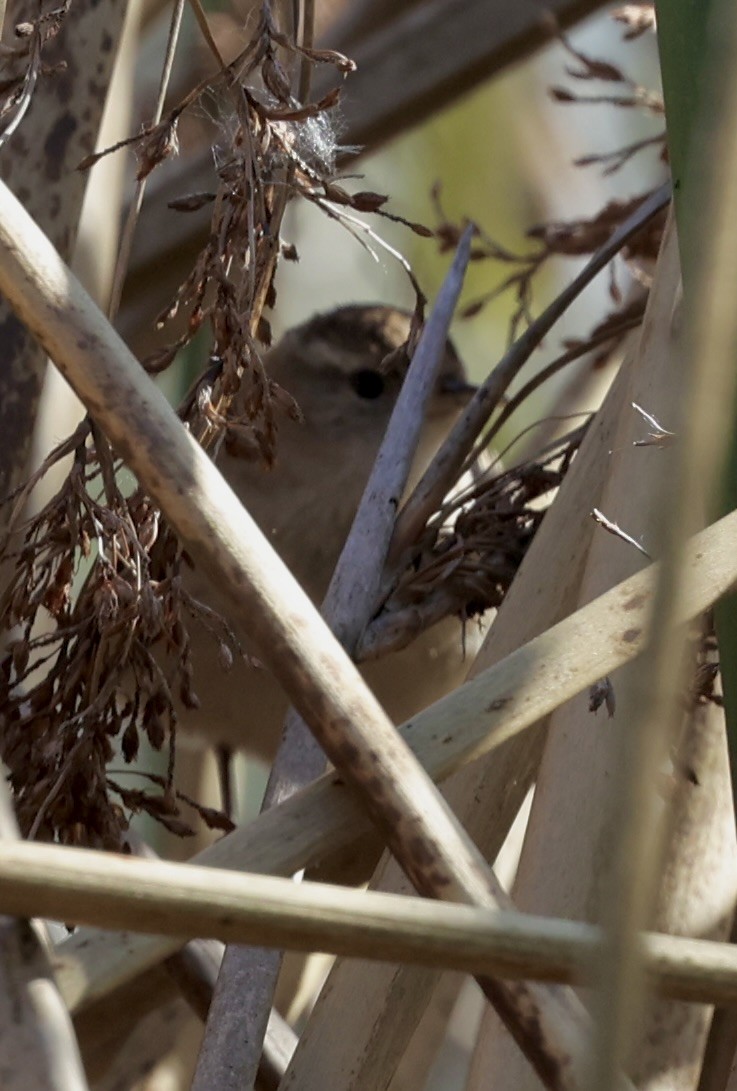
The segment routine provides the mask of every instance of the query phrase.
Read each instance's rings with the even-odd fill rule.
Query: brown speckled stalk
[[[75,170],[80,160],[94,149],[127,5],[109,0],[74,0],[57,38],[44,47],[41,61],[50,67],[63,62],[65,67],[39,77],[28,113],[0,155],[0,175],[68,262],[72,257],[88,175]],[[4,367],[0,368],[0,433],[3,437],[4,458],[0,459],[0,497],[4,497],[18,485],[25,474],[47,357],[5,300],[0,300],[0,342]],[[14,5],[7,14],[14,20],[29,17],[29,5]],[[0,519],[8,518],[9,508],[0,509]]]

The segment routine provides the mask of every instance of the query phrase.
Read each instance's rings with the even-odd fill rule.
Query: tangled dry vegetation
[[[3,553],[14,565],[2,599],[2,620],[10,639],[1,667],[6,724],[2,741],[22,830],[29,837],[111,848],[124,844],[128,811],[146,810],[172,830],[187,833],[174,779],[176,724],[173,691],[187,708],[195,705],[188,629],[203,624],[220,646],[224,667],[238,650],[226,623],[190,596],[182,583],[183,552],[153,503],[138,488],[126,496],[119,482],[120,464],[90,418],[50,454],[37,474],[16,495]],[[279,244],[279,226],[287,199],[307,199],[358,237],[380,245],[378,234],[354,214],[367,213],[407,222],[385,209],[386,196],[349,188],[336,178],[335,145],[331,135],[339,85],[316,103],[297,103],[279,52],[308,66],[333,65],[338,79],[352,70],[352,62],[337,52],[296,47],[276,29],[269,6],[262,7],[252,39],[238,56],[130,142],[137,154],[139,182],[177,150],[177,128],[184,113],[215,95],[223,117],[212,192],[183,197],[176,205],[183,213],[206,204],[213,208],[206,243],[158,325],[185,311],[184,333],[142,363],[151,374],[163,371],[206,324],[212,339],[209,361],[180,407],[180,415],[207,450],[215,451],[226,436],[256,447],[266,465],[274,459],[280,415],[299,416],[299,406],[266,374],[262,356],[272,341],[267,313],[276,305],[275,274],[278,260],[295,260],[297,254]],[[453,613],[466,620],[500,604],[538,524],[580,441],[581,428],[520,465],[486,473],[469,494],[432,512],[413,541],[405,544],[407,559],[363,644],[370,658],[407,643],[426,627]],[[498,292],[514,290],[516,302],[510,333],[531,322],[533,276],[551,255],[592,255],[643,202],[646,196],[611,203],[592,219],[533,228],[529,234],[539,248],[528,255],[512,255],[476,229],[472,258],[515,266],[494,292],[466,307],[466,315],[476,314]],[[643,315],[645,295],[623,305],[612,280],[613,313],[503,405],[505,389],[484,410],[494,421],[482,441],[487,444],[531,391],[565,365],[596,350],[594,366],[610,354]],[[157,790],[127,789],[106,772],[119,748],[126,763],[137,757],[141,731],[154,748],[170,748],[170,772]],[[54,463],[70,454],[74,464],[59,493],[28,523],[21,522],[31,487]],[[629,240],[623,256],[645,268],[656,256],[663,223],[662,214]],[[409,229],[438,239],[442,251],[456,247],[462,230],[445,219],[437,199],[439,221],[433,230],[408,222]],[[622,72],[578,54],[578,78],[625,82]],[[50,30],[43,20],[22,31],[38,52]],[[418,334],[425,302],[416,283],[417,301],[410,353]],[[8,105],[29,92],[27,80],[6,90]],[[198,806],[203,819],[228,829],[228,818]],[[135,677],[134,696],[123,700],[125,676]],[[236,419],[229,408],[239,388],[243,410]],[[166,648],[165,667],[152,650]],[[99,156],[90,156],[78,168],[87,170]],[[28,63],[40,65],[32,45]]]
[[[186,547],[142,483],[132,480],[96,418],[88,415],[71,436],[59,442],[37,471],[4,498],[4,582],[0,605],[4,642],[0,668],[1,745],[21,834],[31,841],[129,851],[130,814],[145,812],[176,834],[193,832],[193,814],[218,831],[234,829],[229,815],[183,793],[177,785],[177,703],[196,708],[191,641],[193,626],[207,630],[225,670],[242,651],[227,621],[193,596],[183,579],[190,563]],[[210,189],[181,194],[170,203],[184,222],[208,209],[209,221],[199,251],[156,326],[173,329],[170,342],[140,362],[150,376],[178,367],[182,352],[205,330],[210,353],[178,407],[179,420],[213,457],[225,442],[245,447],[268,467],[276,457],[281,423],[300,416],[299,404],[270,377],[265,361],[271,342],[270,314],[278,304],[275,277],[280,262],[299,260],[295,250],[281,241],[282,220],[288,201],[307,201],[365,245],[401,261],[416,295],[411,333],[403,354],[408,364],[422,344],[441,349],[446,331],[425,324],[425,299],[408,263],[381,240],[382,219],[397,222],[449,253],[463,248],[468,222],[454,223],[443,211],[440,186],[434,188],[435,222],[426,226],[393,212],[388,196],[363,189],[344,173],[353,160],[335,137],[335,112],[356,64],[337,49],[315,48],[307,4],[300,40],[267,0],[254,6],[246,44],[226,64],[197,2],[194,6],[211,59],[212,71],[176,102],[104,156],[130,145],[136,156],[139,194],[146,179],[178,153],[178,130],[186,117],[215,116]],[[669,193],[662,188],[610,201],[593,216],[532,227],[527,252],[515,254],[473,224],[469,258],[502,272],[498,283],[458,311],[468,321],[502,293],[512,297],[508,350],[479,390],[457,429],[398,517],[385,569],[353,650],[359,662],[394,652],[449,616],[469,625],[478,615],[500,608],[555,497],[589,436],[590,417],[536,449],[532,432],[518,458],[515,443],[482,467],[478,459],[510,433],[509,422],[539,387],[579,360],[593,372],[618,353],[644,319],[654,266],[663,241]],[[12,151],[39,82],[54,81],[65,62],[50,51],[75,11],[66,6],[16,21],[2,88],[2,144]],[[556,30],[567,52],[569,84],[551,90],[561,108],[587,101],[663,116],[662,99],[633,82],[618,65],[584,54]],[[610,314],[564,345],[558,356],[515,389],[516,377],[568,306],[601,268],[610,268]],[[572,285],[540,311],[534,289],[545,263],[560,257],[591,259]],[[581,157],[576,166],[614,172],[644,150],[655,149],[666,172],[665,135],[660,132],[622,148]],[[169,756],[166,775],[148,774],[149,787],[130,789],[109,767],[136,762],[143,739]],[[717,705],[713,637],[700,644],[695,706]],[[59,490],[29,517],[28,503],[41,479],[65,459],[71,466]],[[637,3],[615,13],[626,38],[652,31],[652,6]],[[540,1041],[533,1047],[529,1027],[515,1033],[541,1076],[551,1069],[547,1022]],[[514,1028],[519,1013],[487,976],[481,987]],[[634,444],[664,447],[674,436],[643,408],[650,434]],[[617,707],[608,678],[590,692],[590,709]],[[309,90],[316,70],[333,72],[332,86],[313,101]],[[699,784],[698,761],[679,752],[673,766],[687,769],[689,784]],[[118,306],[126,265],[120,258],[112,311]],[[75,167],[87,172],[101,156],[89,154]],[[615,261],[627,269],[628,289],[623,293]]]

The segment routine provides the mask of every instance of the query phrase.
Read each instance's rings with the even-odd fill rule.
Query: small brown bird
[[[410,317],[389,306],[348,306],[318,317],[288,332],[268,355],[267,365],[275,380],[298,401],[304,421],[285,420],[279,427],[276,467],[267,471],[261,462],[223,450],[218,464],[233,488],[315,602],[322,600],[364,488],[401,385],[403,366],[397,355],[387,369],[381,363],[407,340]],[[216,642],[200,625],[192,626],[194,687],[202,703],[198,711],[180,709],[181,726],[206,740],[271,761],[278,746],[288,703],[279,686],[265,668],[253,667],[238,657],[227,674],[222,668]],[[181,999],[174,1000],[172,982],[159,971],[151,971],[144,981],[127,986],[110,998],[117,1018],[109,1019],[110,1002],[102,1013],[89,1009],[87,1035],[83,1037],[87,1065],[106,1072],[105,1086],[128,1084],[131,1065],[138,1069],[178,1042],[188,1055],[200,1040],[201,1027]],[[466,672],[459,622],[449,619],[430,630],[403,651],[367,665],[363,673],[394,722],[401,722],[463,682]],[[472,391],[456,353],[449,344],[429,409],[413,471],[415,479],[428,463]],[[334,882],[363,881],[381,841],[369,845],[368,839],[325,862],[326,872],[313,872],[313,877]],[[186,581],[190,593],[228,618],[229,600],[200,573],[193,570]],[[290,995],[302,964],[293,962],[281,982],[282,994]],[[129,1038],[143,1011],[150,1013],[134,1039]],[[199,755],[187,755],[197,760],[190,772],[196,784],[200,770]],[[103,1027],[115,1032],[114,1041],[101,1033]],[[244,632],[240,634],[244,649],[252,651]]]
[[[409,315],[387,306],[348,306],[317,317],[288,332],[268,354],[267,365],[271,376],[298,401],[304,420],[285,420],[279,427],[276,466],[270,471],[259,462],[223,451],[218,466],[243,503],[314,601],[321,602],[348,532],[400,388],[404,369],[398,354],[383,367],[385,359],[406,342],[410,325]],[[287,702],[278,684],[267,670],[238,659],[226,675],[218,661],[218,649],[212,637],[196,626],[193,635],[194,687],[201,701],[200,710],[181,710],[181,725],[215,743],[271,760],[280,739]],[[394,721],[400,723],[462,682],[465,668],[459,624],[453,618],[430,630],[406,649],[365,667],[363,674]],[[449,344],[427,415],[413,472],[414,479],[424,469],[472,391],[455,351]],[[227,618],[230,604],[203,575],[194,571],[187,584],[191,593]],[[245,633],[238,632],[246,651],[252,651]]]

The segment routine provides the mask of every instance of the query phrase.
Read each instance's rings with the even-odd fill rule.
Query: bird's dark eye
[[[351,374],[351,383],[358,396],[364,399],[372,400],[380,397],[385,388],[385,379],[383,375],[376,370],[368,369],[361,369]]]

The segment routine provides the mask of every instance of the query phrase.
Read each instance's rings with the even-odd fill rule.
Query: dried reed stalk
[[[513,978],[535,977],[545,981],[581,982],[601,941],[601,929],[583,923],[377,893],[368,893],[322,884],[294,884],[289,880],[165,862],[126,858],[113,854],[26,842],[0,845],[0,911],[26,916],[31,907],[45,916],[104,927],[157,928],[163,936],[206,935],[229,941],[286,945],[297,950],[324,950],[354,958],[413,963]],[[693,1002],[711,998],[733,1003],[737,997],[737,951],[728,944],[648,932],[643,946],[646,974],[662,994]]]

